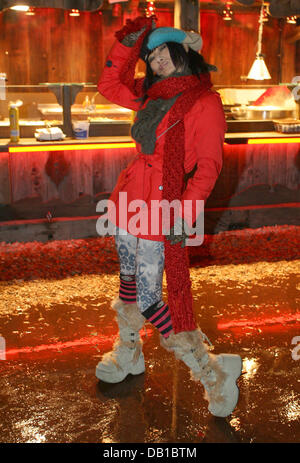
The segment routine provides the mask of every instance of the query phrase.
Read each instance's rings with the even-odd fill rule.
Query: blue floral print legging
[[[164,267],[164,242],[141,239],[127,233],[126,235],[115,234],[115,241],[120,263],[120,273],[124,275],[136,275],[137,299],[137,304],[142,313],[152,305],[162,300],[162,282]]]

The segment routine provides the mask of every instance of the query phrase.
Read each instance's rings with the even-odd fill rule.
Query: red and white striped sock
[[[120,279],[119,298],[127,304],[131,304],[136,303],[136,286],[135,275],[128,275],[120,274]]]
[[[159,301],[151,306],[145,311],[142,312],[142,315],[150,322],[159,330],[163,337],[167,338],[170,334],[172,330],[172,324],[170,310],[167,304],[162,301]]]

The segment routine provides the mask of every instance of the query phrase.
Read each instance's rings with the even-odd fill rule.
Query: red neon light
[[[116,339],[116,335],[107,336],[101,335],[102,336],[87,337],[72,341],[63,342],[59,342],[51,344],[44,344],[36,346],[31,346],[19,348],[12,348],[6,350],[6,357],[10,356],[14,356],[20,354],[24,354],[37,353],[47,351],[55,351],[68,348],[75,347],[80,347],[86,345],[86,346],[93,345],[104,345],[107,343],[111,343]]]
[[[79,348],[83,346],[89,347],[95,345],[99,346],[112,345],[118,335],[113,334],[108,336],[107,335],[103,335],[86,337],[71,341],[53,343],[51,344],[44,344],[36,346],[30,346],[18,348],[12,348],[6,350],[6,359],[10,358],[10,359],[21,354],[25,354],[39,353],[47,351],[59,351],[63,349],[74,348]],[[141,337],[148,336],[152,336],[153,332],[151,329],[145,328],[141,332]]]
[[[14,153],[27,152],[25,153],[34,152],[44,152],[57,151],[80,150],[85,150],[106,149],[135,148],[136,144],[133,142],[120,142],[116,143],[101,143],[79,144],[69,144],[71,145],[65,144],[56,145],[32,146],[8,146],[9,153]]]
[[[222,207],[208,208],[205,210],[210,211],[214,211],[233,210],[247,210],[251,209],[253,210],[262,209],[279,208],[288,207],[295,208],[300,207],[300,201],[299,203],[295,202],[291,203],[284,203],[276,204],[256,205],[238,206]]]
[[[292,138],[268,138],[262,139],[264,138],[258,139],[248,139],[247,144],[279,144],[296,143],[300,143],[300,138],[290,137]]]
[[[265,325],[274,324],[281,324],[291,322],[300,322],[300,312],[297,312],[293,314],[285,314],[280,316],[270,317],[265,317],[243,320],[231,320],[227,322],[221,322],[217,324],[217,329],[222,330],[239,327],[261,326]]]

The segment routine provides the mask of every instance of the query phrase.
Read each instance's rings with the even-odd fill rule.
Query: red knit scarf
[[[151,99],[163,98],[168,99],[182,91],[169,113],[168,128],[176,123],[173,129],[168,130],[165,135],[163,166],[163,198],[170,202],[176,199],[181,199],[184,187],[184,179],[185,137],[184,116],[193,106],[200,97],[212,86],[209,74],[201,74],[200,79],[194,75],[167,78],[153,85],[147,93]],[[175,333],[196,329],[192,303],[191,284],[189,270],[189,262],[187,248],[182,248],[180,243],[172,245],[165,237],[165,264],[168,294],[168,302],[171,314],[173,329]]]

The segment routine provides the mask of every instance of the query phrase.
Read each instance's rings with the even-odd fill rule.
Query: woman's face
[[[149,56],[148,61],[153,73],[161,77],[166,77],[176,71],[176,69],[172,61],[169,51],[168,46],[164,43],[153,50]]]

